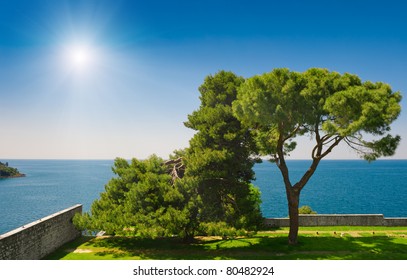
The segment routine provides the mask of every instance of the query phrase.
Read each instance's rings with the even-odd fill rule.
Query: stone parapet
[[[72,222],[72,219],[75,214],[82,212],[82,205],[76,205],[33,222],[11,231],[4,234],[0,235],[0,260],[35,260],[40,259],[51,253],[64,244],[75,239],[81,235],[81,232],[76,229]]]
[[[407,226],[407,218],[385,218],[383,214],[316,214],[317,215],[309,214],[303,214],[299,216],[299,225],[302,226]],[[266,218],[264,222],[267,227],[289,227],[289,218]]]

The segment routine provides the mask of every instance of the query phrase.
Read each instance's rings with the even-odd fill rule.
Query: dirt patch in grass
[[[92,253],[93,251],[89,249],[83,249],[77,248],[79,249],[76,249],[72,252],[75,253]]]
[[[91,253],[94,251],[89,249],[75,248],[70,248],[63,251],[66,251],[64,252],[71,253],[77,253],[81,254],[86,253]]]

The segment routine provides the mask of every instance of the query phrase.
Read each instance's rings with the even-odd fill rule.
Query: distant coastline
[[[12,178],[25,177],[26,175],[19,172],[17,168],[10,167],[8,164],[8,162],[4,163],[0,162],[0,179],[8,178]]]
[[[17,175],[7,176],[0,176],[0,179],[13,178],[27,177],[26,176],[26,174],[21,174],[21,173]]]

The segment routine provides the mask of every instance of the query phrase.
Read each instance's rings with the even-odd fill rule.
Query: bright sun
[[[64,56],[66,61],[69,66],[70,69],[76,72],[79,71],[85,71],[85,70],[90,68],[95,61],[96,54],[94,50],[89,46],[84,44],[72,44],[74,45],[67,46],[65,49],[65,54]]]

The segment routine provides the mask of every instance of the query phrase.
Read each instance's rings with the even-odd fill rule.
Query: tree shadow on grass
[[[146,239],[134,237],[109,237],[88,239],[83,238],[75,243],[71,247],[78,247],[84,244],[86,248],[94,248],[97,256],[112,259],[134,258],[149,259],[158,259],[162,260],[171,259],[203,260],[208,259],[236,259],[265,260],[270,259],[291,260],[299,259],[306,260],[329,259],[362,260],[380,259],[379,260],[407,259],[407,239],[383,236],[361,237],[338,237],[316,236],[299,236],[299,245],[293,246],[287,245],[287,236],[256,236],[252,237],[223,240],[201,240],[191,244],[185,244],[178,238]],[[55,256],[63,257],[63,253]],[[66,249],[65,255],[69,253]]]
[[[62,246],[52,253],[48,255],[43,258],[45,260],[57,260],[62,259],[66,256],[74,251],[83,244],[92,240],[95,237],[89,236],[82,236]]]

